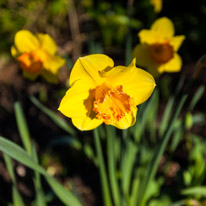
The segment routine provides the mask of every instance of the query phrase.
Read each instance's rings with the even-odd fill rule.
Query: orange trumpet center
[[[43,52],[39,50],[37,50],[30,52],[26,52],[19,56],[18,58],[19,64],[20,62],[20,67],[24,70],[30,73],[40,73],[43,67],[43,61],[42,61],[45,56],[44,52]]]
[[[121,85],[115,88],[110,88],[105,85],[101,85],[95,89],[95,100],[93,104],[93,111],[98,114],[96,114],[96,118],[103,120],[105,124],[112,124],[119,121],[122,118],[131,111],[131,108],[136,106],[135,105],[134,100],[128,95],[122,91],[122,87]]]
[[[151,57],[157,62],[155,63],[162,64],[163,64],[167,62],[171,59],[172,59],[174,55],[174,51],[172,46],[170,44],[166,43],[161,44],[157,43],[158,44],[152,44],[151,47]]]

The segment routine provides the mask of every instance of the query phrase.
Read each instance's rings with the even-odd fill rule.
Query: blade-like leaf
[[[40,173],[45,177],[47,181],[54,191],[59,198],[65,205],[70,206],[81,206],[81,204],[73,194],[68,191],[51,176],[38,164],[27,154],[25,150],[24,150],[20,147],[14,143],[9,140],[5,139],[7,138],[0,137],[0,150],[13,158],[18,161],[32,169],[39,172]]]
[[[35,105],[36,106],[40,109],[47,115],[51,118],[53,122],[57,124],[59,127],[67,132],[72,135],[75,135],[76,133],[74,129],[63,119],[59,117],[56,113],[46,107],[37,100],[34,96],[30,96],[30,99]]]
[[[25,148],[29,155],[31,155],[32,152],[30,140],[30,136],[29,131],[26,120],[24,116],[22,108],[19,102],[15,102],[14,107],[16,119],[17,124],[18,128],[21,138],[22,141]]]
[[[6,154],[5,153],[3,154],[7,169],[11,177],[13,183],[16,184],[16,180],[15,175],[13,168],[12,161],[10,157]]]
[[[36,193],[35,200],[35,204],[33,205],[36,205],[47,206],[45,197],[41,183],[40,174],[38,171],[35,171],[35,175],[33,179],[34,184]],[[32,145],[32,156],[35,162],[38,164],[38,158],[36,150],[34,143]]]
[[[182,190],[181,192],[183,195],[187,195],[191,196],[192,195],[196,195],[204,197],[206,197],[206,187],[204,186],[196,186],[198,187],[193,187]]]
[[[16,185],[13,185],[12,188],[12,194],[13,202],[13,206],[24,206],[25,205],[21,196],[19,192],[16,187]]]
[[[189,106],[189,110],[192,111],[195,106],[202,96],[205,90],[205,85],[201,85],[194,94],[194,95],[191,101]]]

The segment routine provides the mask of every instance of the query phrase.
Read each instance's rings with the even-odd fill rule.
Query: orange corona
[[[151,56],[153,59],[154,60],[159,64],[163,64],[167,62],[171,59],[172,59],[174,55],[174,51],[172,46],[171,45],[167,43],[163,43],[163,44],[156,43],[156,44],[151,45]]]
[[[22,69],[30,73],[41,73],[41,72],[43,65],[43,59],[45,55],[41,50],[37,50],[35,51],[26,53],[26,52],[19,56],[18,59],[20,66]]]
[[[95,100],[93,104],[93,109],[95,113],[97,113],[96,117],[101,120],[103,120],[105,124],[112,124],[121,120],[124,116],[130,112],[132,107],[135,107],[135,104],[133,98],[126,94],[122,91],[122,87],[121,85],[115,88],[111,88],[104,85],[100,86],[95,89]]]

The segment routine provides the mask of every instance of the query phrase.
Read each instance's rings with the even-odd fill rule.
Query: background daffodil
[[[163,0],[150,0],[151,5],[154,7],[154,11],[157,13],[159,13],[162,9],[162,5],[163,1],[162,3]]]
[[[14,39],[14,44],[11,48],[11,53],[13,57],[17,59],[25,77],[30,78],[28,79],[34,80],[38,75],[42,75],[47,81],[52,82],[57,82],[57,76],[59,68],[65,64],[65,60],[61,57],[56,55],[57,49],[56,44],[52,38],[47,34],[37,33],[39,34],[33,35],[30,31],[24,30],[20,30],[22,31],[17,32]]]
[[[118,66],[114,67],[114,63],[112,59],[105,55],[99,54],[95,54],[79,58],[76,62],[72,70],[69,82],[70,86],[71,86],[62,100],[58,109],[66,116],[71,118],[74,125],[81,130],[90,130],[97,127],[103,123],[111,125],[121,129],[125,129],[133,125],[136,120],[137,106],[148,99],[153,91],[155,86],[154,78],[147,72],[134,66],[136,62],[135,58],[128,67],[124,66]]]
[[[135,47],[133,52],[133,56],[136,57],[139,66],[146,67],[154,76],[158,76],[160,74],[164,72],[179,72],[182,66],[182,62],[181,58],[177,53],[178,50],[182,43],[185,38],[185,35],[174,36],[175,31],[174,26],[171,20],[165,17],[163,17],[156,20],[152,25],[150,30],[142,29],[138,34],[140,40],[140,44]]]

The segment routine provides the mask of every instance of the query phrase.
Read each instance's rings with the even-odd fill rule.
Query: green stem
[[[116,172],[115,165],[114,147],[116,134],[115,133],[114,128],[110,126],[106,126],[107,134],[107,152],[108,162],[109,178],[111,185],[112,194],[113,196],[115,205],[118,206],[120,205],[120,193],[118,184],[117,179],[115,173]]]
[[[104,205],[107,206],[112,206],[112,203],[109,188],[108,180],[105,166],[103,156],[101,145],[100,139],[97,127],[95,130],[94,128],[94,137],[96,150],[97,154],[98,164],[100,174],[102,189],[104,201]]]

